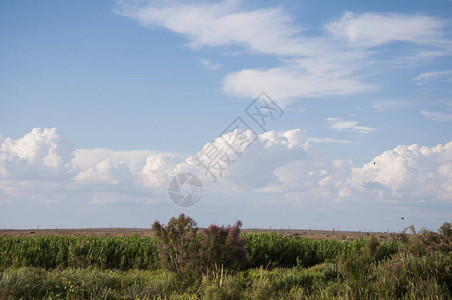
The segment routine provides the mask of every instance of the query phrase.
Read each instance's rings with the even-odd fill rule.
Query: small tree
[[[240,229],[241,223],[239,220],[234,226],[222,227],[212,225],[199,234],[194,220],[182,214],[177,218],[172,218],[166,226],[160,224],[157,220],[152,227],[156,233],[158,240],[158,248],[162,266],[181,275],[196,275],[221,267],[227,270],[235,270],[240,268],[246,261],[245,241],[240,236]]]
[[[240,236],[240,232],[241,222],[238,220],[234,226],[222,227],[211,225],[203,231],[201,241],[201,254],[202,264],[205,269],[211,268],[215,266],[221,266],[227,269],[239,269],[246,261],[245,241]]]
[[[162,266],[179,274],[189,274],[196,266],[194,264],[196,259],[195,258],[199,250],[196,222],[182,213],[177,219],[173,217],[166,226],[161,224],[157,221],[154,222],[152,228],[156,233],[158,240],[158,248]]]

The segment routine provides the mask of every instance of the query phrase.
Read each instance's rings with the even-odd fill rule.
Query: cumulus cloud
[[[36,128],[22,138],[15,140],[8,138],[1,140],[0,157],[0,178],[7,179],[58,179],[67,177],[70,170],[69,163],[73,156],[74,145],[66,140],[58,134],[55,128],[45,129]]]
[[[257,136],[252,144],[241,143],[240,156],[224,142],[234,133],[228,133],[205,145],[199,153],[189,156],[151,151],[116,151],[108,149],[70,149],[64,156],[65,160],[58,160],[57,166],[63,166],[64,180],[61,184],[61,189],[67,193],[85,191],[93,193],[89,202],[99,204],[115,203],[126,198],[121,196],[127,191],[148,191],[153,195],[166,195],[169,182],[176,174],[183,172],[192,172],[198,174],[207,185],[212,179],[199,164],[199,158],[213,146],[229,157],[229,165],[219,175],[218,183],[210,185],[211,191],[263,191],[267,188],[273,188],[282,182],[277,178],[286,178],[284,171],[287,166],[309,160],[312,168],[320,157],[311,150],[306,132],[298,129],[281,132],[270,131]],[[46,156],[55,157],[52,149],[63,149],[66,141],[59,136],[54,129],[50,130],[35,129],[19,140],[4,139],[0,164],[5,167],[11,159],[5,153],[5,149],[26,160],[38,163],[38,167],[47,166],[53,172],[54,165],[46,166]],[[15,164],[16,177],[10,177],[12,169],[2,169],[5,179],[15,179],[18,183],[25,179],[34,179],[36,185],[40,185],[39,180],[45,180],[40,174],[30,170],[27,165]],[[2,191],[10,196],[25,190],[33,189],[33,185],[22,184],[16,191],[17,184],[13,184],[9,181],[4,181],[1,187]],[[246,141],[255,135],[250,131],[235,130]],[[31,139],[41,141],[42,145],[34,142],[23,143]],[[53,188],[57,183],[52,183]]]
[[[380,199],[392,201],[425,201],[425,202],[438,200],[445,201],[452,201],[452,141],[444,145],[439,145],[432,147],[413,145],[399,145],[395,149],[387,151],[376,157],[370,162],[359,168],[353,168],[351,175],[347,180],[348,186],[343,188],[341,192],[341,196],[349,196],[352,194],[366,193],[369,198],[373,193]]]
[[[133,179],[128,167],[125,162],[121,161],[120,162],[116,162],[110,159],[107,159],[100,162],[94,166],[85,171],[80,172],[79,174],[74,177],[74,180],[85,182],[90,184],[97,183],[113,184],[126,183],[133,181]]]
[[[353,167],[353,161],[331,159],[321,153],[313,146],[317,142],[343,142],[311,138],[304,130],[296,129],[279,132],[271,131],[256,136],[250,131],[239,131],[225,134],[208,143],[196,154],[184,155],[151,151],[116,151],[108,149],[84,149],[76,150],[54,130],[36,129],[17,140],[3,138],[0,160],[3,174],[0,183],[0,202],[4,205],[13,205],[17,203],[63,203],[70,201],[81,204],[116,205],[123,203],[136,203],[154,205],[170,204],[167,191],[170,180],[178,173],[189,172],[197,174],[204,184],[205,194],[201,205],[212,208],[220,198],[245,207],[266,203],[315,207],[333,205],[356,205],[360,200],[369,203],[404,203],[408,206],[424,202],[452,202],[452,142],[432,147],[413,145],[401,145],[392,150],[386,151],[361,167]],[[222,162],[227,164],[215,181],[199,162],[206,158],[206,152],[215,148],[220,150]],[[54,164],[46,165],[45,157],[64,157],[55,165],[62,168],[56,178]],[[224,142],[231,141],[230,134],[240,133],[239,147],[234,150]],[[67,145],[71,151],[58,152]],[[12,171],[9,164],[12,160],[15,164]],[[20,156],[25,164],[18,163]],[[250,145],[245,142],[255,139]]]
[[[180,173],[175,171],[177,165],[182,163],[182,159],[172,154],[158,154],[147,157],[146,162],[139,175],[141,179],[142,184],[151,188],[158,189],[163,189],[166,191],[168,184],[172,177]],[[184,170],[180,170],[181,172]]]
[[[307,150],[309,145],[306,132],[298,129],[281,132],[269,131],[257,136],[249,130],[235,130],[217,138],[212,142],[205,145],[200,152],[187,158],[182,162],[176,165],[168,174],[173,175],[184,172],[196,173],[206,184],[213,182],[209,187],[212,191],[220,192],[224,190],[234,193],[240,191],[255,191],[275,181],[277,177],[274,172],[277,168],[284,165],[288,162],[308,158]],[[235,147],[230,147],[230,141],[236,139]]]
[[[348,143],[349,141],[310,138],[304,130],[294,129],[281,132],[271,131],[258,135],[256,140],[249,146],[242,147],[245,151],[238,157],[235,152],[225,144],[223,137],[219,137],[212,142],[205,145],[202,151],[176,166],[177,172],[189,171],[197,174],[206,185],[211,193],[232,198],[240,197],[238,201],[243,203],[245,199],[239,200],[247,194],[246,201],[254,205],[258,204],[275,202],[280,204],[285,203],[300,205],[312,204],[317,206],[335,202],[338,198],[338,194],[350,171],[353,162],[346,160],[332,160],[322,154],[310,144],[319,143]],[[213,145],[229,158],[225,161],[230,162],[226,170],[222,170],[221,175],[215,183],[211,183],[214,179],[199,166],[195,157],[202,158],[204,151],[209,151]],[[241,131],[246,140],[252,138],[252,133],[248,131]]]
[[[308,155],[307,150],[309,146],[306,133],[298,129],[281,132],[270,131],[263,134],[259,135],[257,140],[248,148],[242,157],[236,159],[236,163],[232,164],[230,169],[225,175],[224,180],[240,187],[256,189],[261,188],[273,182],[277,178],[275,172],[276,168],[286,164],[287,162],[299,159],[307,159]],[[263,164],[264,160],[267,163]]]

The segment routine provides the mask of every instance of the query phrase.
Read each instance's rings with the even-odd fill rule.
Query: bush
[[[152,225],[158,238],[158,247],[161,260],[162,266],[178,274],[191,276],[202,274],[219,267],[229,270],[236,270],[241,268],[246,262],[245,242],[240,236],[240,220],[234,226],[222,227],[212,225],[201,233],[198,233],[198,229],[194,220],[182,214],[177,218],[172,218],[166,226],[161,224],[157,221]]]
[[[452,223],[445,222],[438,230],[439,233],[434,232],[426,229],[422,229],[419,233],[416,233],[413,225],[410,226],[412,233],[412,237],[402,242],[402,251],[407,252],[413,255],[418,256],[431,255],[437,252],[448,253],[452,252]]]
[[[158,239],[157,246],[161,265],[169,270],[174,272],[177,274],[189,274],[195,271],[195,269],[199,267],[199,236],[197,235],[198,229],[194,220],[181,214],[178,218],[171,218],[167,226],[162,225],[157,221],[155,221],[152,227],[156,234]]]
[[[210,269],[215,266],[219,266],[223,267],[227,270],[237,270],[243,267],[246,262],[245,240],[240,237],[240,232],[241,222],[239,220],[234,226],[222,227],[212,225],[203,231],[200,241],[200,250],[201,264],[205,270]]]

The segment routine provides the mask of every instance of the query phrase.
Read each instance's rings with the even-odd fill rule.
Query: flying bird
[[[377,162],[373,162],[374,166],[376,163]]]
[[[401,217],[402,220],[404,220],[404,217]]]

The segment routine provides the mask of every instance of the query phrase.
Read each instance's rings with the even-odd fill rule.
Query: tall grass
[[[37,268],[24,267],[8,269],[0,273],[0,299],[153,299],[156,297],[168,298],[173,294],[183,294],[183,290],[177,289],[177,283],[171,273],[156,271],[146,271],[134,270],[124,271],[116,270],[80,269],[48,270]]]
[[[319,240],[311,240],[307,238],[302,238],[288,237],[275,233],[263,233],[259,234],[246,234],[246,246],[248,254],[248,259],[249,267],[256,267],[263,266],[268,268],[279,267],[292,267],[296,266],[309,267],[326,261],[330,261],[345,253],[358,253],[365,246],[366,242],[365,238],[358,239],[351,241]],[[390,256],[398,251],[399,243],[392,241],[388,241],[380,244],[379,260]]]
[[[187,234],[173,235],[171,227],[167,230],[168,244],[176,243],[171,253],[175,258],[188,248],[189,265],[200,264],[206,271],[194,274],[195,280],[184,280],[185,273],[161,269],[162,246],[157,239],[145,237],[80,237],[41,236],[35,237],[0,237],[0,299],[258,299],[452,299],[452,225],[446,222],[438,233],[425,230],[407,237],[405,232],[391,240],[381,243],[372,236],[351,241],[312,240],[273,233],[251,234],[239,234],[238,227],[219,228],[213,227],[192,237],[197,248],[185,247]],[[241,252],[233,252],[236,241],[246,249],[246,260],[237,260],[242,266],[227,267],[228,255],[244,257]],[[204,260],[210,263],[202,264]]]
[[[122,270],[137,269],[155,270],[159,267],[159,263],[155,243],[155,239],[134,236],[130,237],[87,237],[38,236],[34,237],[0,237],[0,269],[4,269],[10,267],[21,267],[23,266],[50,269],[71,267],[72,268],[81,268],[94,267],[102,269],[118,269]]]
[[[0,269],[25,266],[49,269],[60,268],[80,268],[95,267],[103,269],[117,269],[121,270],[136,269],[154,270],[160,268],[160,263],[156,243],[156,239],[147,237],[89,237],[37,236],[35,237],[0,237]],[[317,240],[312,240],[305,238],[288,237],[275,233],[262,233],[258,234],[243,234],[248,257],[247,264],[248,269],[262,266],[267,268],[282,267],[309,267],[327,261],[333,260],[342,253],[354,253],[360,250],[365,244],[365,239],[359,239],[351,241]],[[387,257],[397,252],[399,244],[392,241],[382,243],[380,254],[382,258]]]

